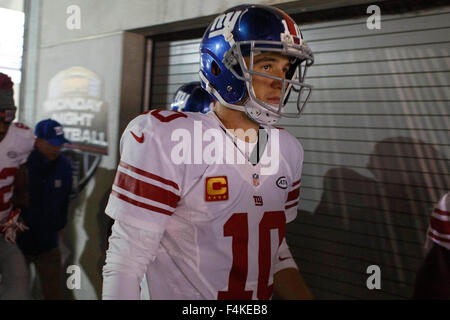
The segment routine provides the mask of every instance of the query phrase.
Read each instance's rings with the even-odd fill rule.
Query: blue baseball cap
[[[55,146],[60,146],[66,143],[72,143],[64,137],[64,133],[62,125],[56,121],[51,119],[41,120],[36,126],[35,129],[35,134],[37,138],[40,138],[45,140],[51,144]]]

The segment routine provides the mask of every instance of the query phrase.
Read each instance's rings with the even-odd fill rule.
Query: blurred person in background
[[[38,123],[35,128],[36,142],[35,147],[30,156],[27,165],[29,176],[29,206],[23,213],[23,218],[26,224],[30,229],[21,234],[18,239],[18,243],[25,257],[28,264],[34,263],[39,276],[44,298],[48,300],[62,299],[61,276],[61,256],[59,248],[59,242],[62,236],[62,231],[67,222],[69,198],[72,187],[72,170],[70,161],[61,153],[62,146],[66,143],[70,143],[64,136],[63,127],[57,122],[51,119],[47,119]]]
[[[430,222],[427,232],[427,238],[425,246],[427,254],[416,277],[416,281],[413,295],[413,299],[443,299],[450,300],[450,192],[447,192],[439,201],[435,206],[430,218]]]
[[[170,109],[174,111],[191,112],[200,112],[204,114],[212,110],[212,107],[214,103],[213,97],[201,88],[201,83],[197,81],[198,82],[191,82],[184,85],[179,88],[174,95],[170,108]]]
[[[13,97],[13,83],[8,75],[0,73],[0,263],[1,285],[0,300],[28,299],[27,282],[28,274],[24,258],[16,244],[17,234],[27,229],[19,218],[20,211],[27,205],[27,176],[25,163],[32,149],[35,141],[33,132],[27,127],[21,123],[14,123],[16,108]]]

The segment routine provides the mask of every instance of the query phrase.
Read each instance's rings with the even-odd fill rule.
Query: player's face
[[[290,65],[289,58],[280,54],[272,52],[265,52],[254,57],[253,67],[253,71],[277,77],[284,79],[286,74],[289,70]],[[257,98],[262,101],[273,104],[278,106],[281,98],[282,90],[282,81],[268,78],[263,76],[253,75],[252,78],[254,91]],[[250,57],[244,57],[247,66],[250,66]]]
[[[35,144],[36,148],[40,151],[38,152],[42,153],[48,160],[52,161],[56,159],[60,154],[61,152],[62,146],[55,146],[43,139],[37,138]]]
[[[7,122],[3,121],[0,117],[0,143],[3,140],[6,135],[6,134],[11,123],[12,122]]]

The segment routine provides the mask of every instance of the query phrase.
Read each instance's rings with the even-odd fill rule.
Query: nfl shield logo
[[[254,175],[253,173],[253,184],[254,186],[258,186],[259,184],[259,175],[255,173]]]

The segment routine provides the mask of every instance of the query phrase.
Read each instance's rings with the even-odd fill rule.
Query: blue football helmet
[[[200,82],[191,82],[180,87],[176,92],[173,98],[170,109],[176,111],[192,112],[196,112],[207,113],[212,109],[213,97],[202,89]]]
[[[232,109],[246,112],[248,116],[259,123],[270,124],[277,122],[280,117],[298,118],[309,98],[311,93],[312,86],[304,83],[306,71],[314,62],[313,54],[306,44],[298,27],[294,20],[281,10],[273,7],[258,5],[241,5],[227,10],[213,21],[207,29],[203,37],[200,47],[200,76],[202,87],[217,99],[222,104]],[[289,69],[283,78],[255,71],[253,67],[254,57],[265,52],[281,54],[289,59]],[[282,83],[282,90],[279,104],[268,103],[257,98],[253,88],[252,75],[270,78]],[[288,100],[292,87],[298,94],[295,112],[287,112],[283,110]],[[249,66],[245,62],[244,57],[249,57]]]

